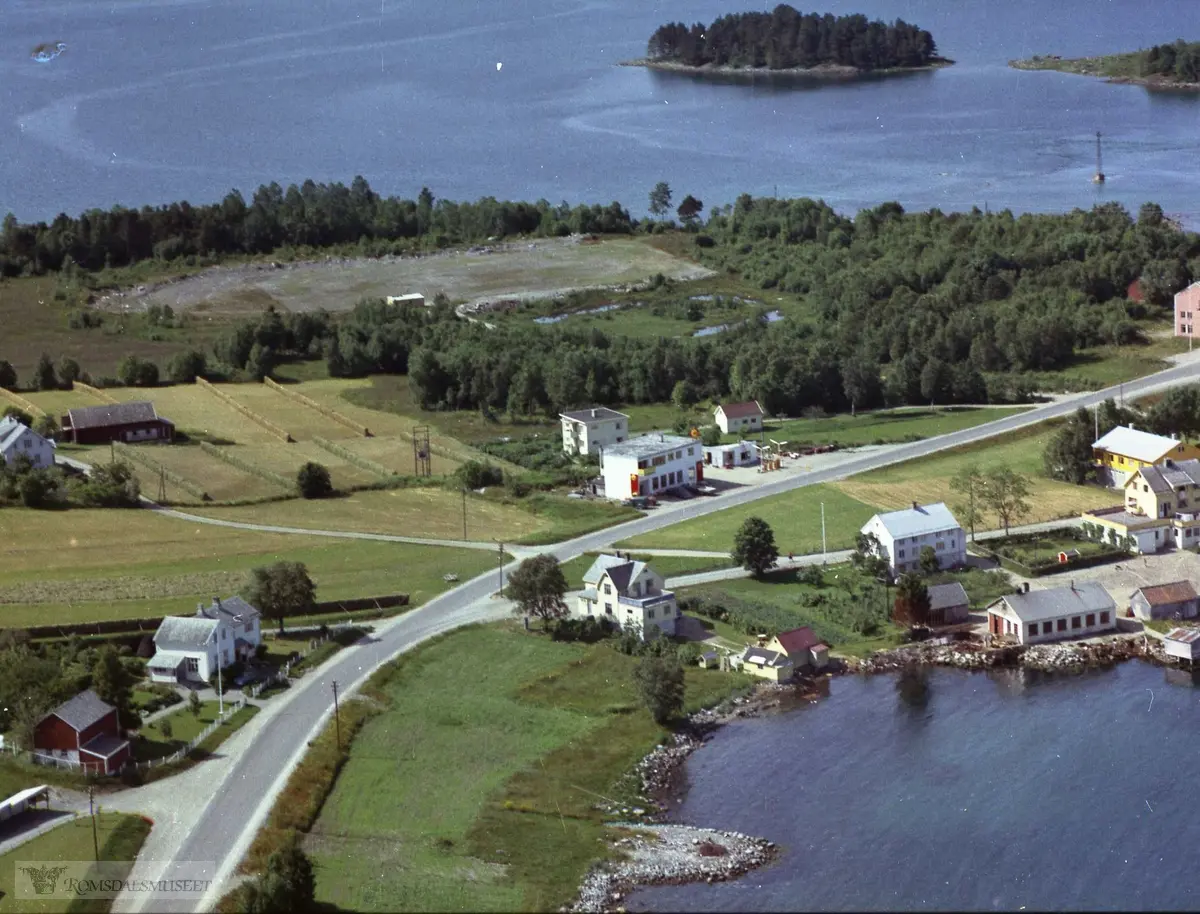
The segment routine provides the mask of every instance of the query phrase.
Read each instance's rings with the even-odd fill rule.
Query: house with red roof
[[[753,400],[749,401],[717,405],[715,412],[715,420],[718,427],[725,434],[762,431],[764,412],[758,402]]]
[[[807,625],[778,634],[765,645],[766,649],[778,652],[789,658],[796,669],[810,667],[816,671],[827,665],[829,649]]]

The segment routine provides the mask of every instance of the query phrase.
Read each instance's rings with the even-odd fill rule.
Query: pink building
[[[1196,333],[1196,328],[1200,320],[1200,280],[1174,295],[1174,310],[1175,336],[1194,337]]]

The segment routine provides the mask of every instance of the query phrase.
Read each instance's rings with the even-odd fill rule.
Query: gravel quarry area
[[[659,273],[669,278],[688,281],[713,275],[711,270],[659,250],[639,239],[590,240],[582,235],[567,238],[493,244],[424,255],[383,257],[376,259],[332,258],[302,263],[257,263],[214,267],[193,276],[112,293],[95,302],[96,307],[109,310],[143,311],[153,304],[215,316],[238,315],[258,311],[270,305],[286,311],[349,310],[362,298],[421,293],[429,303],[440,292],[454,302],[491,298],[538,298],[562,295],[575,290],[641,283]]]

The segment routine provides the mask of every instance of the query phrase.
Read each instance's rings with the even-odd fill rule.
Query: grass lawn
[[[136,761],[145,761],[169,755],[181,748],[218,718],[218,702],[214,700],[202,702],[198,716],[192,713],[186,702],[179,710],[142,727],[139,733],[142,738],[136,739],[133,743]],[[171,737],[166,736],[163,731],[163,723],[170,721]]]
[[[653,556],[645,554],[633,553],[632,559],[649,563],[653,569],[667,578],[733,567],[733,562],[730,558],[673,556]],[[581,580],[583,575],[601,553],[591,552],[562,563],[561,567],[570,587],[575,588],[581,586]]]
[[[1105,553],[1111,554],[1115,549],[1110,544],[1095,541],[1082,537],[1074,537],[1065,532],[1047,531],[1036,536],[984,541],[981,546],[1000,555],[1026,565],[1033,565],[1056,561],[1059,553],[1077,550],[1083,557]]]
[[[505,625],[459,630],[402,658],[384,684],[390,707],[364,725],[305,845],[317,862],[318,900],[349,910],[553,910],[571,898],[591,861],[605,854],[603,817],[593,806],[601,796],[628,795],[619,784],[632,766],[662,738],[662,732],[639,706],[630,675],[635,660],[616,653],[607,643],[591,646],[558,643]],[[746,682],[741,676],[689,668],[688,705],[715,702]]]
[[[319,601],[409,593],[413,607],[448,588],[442,575],[454,572],[463,581],[493,566],[497,557],[486,551],[243,531],[181,521],[144,510],[76,510],[56,512],[11,508],[0,511],[0,628],[122,618],[143,618],[189,611],[198,600],[240,590],[251,568],[283,559],[305,562],[316,583]]]
[[[949,489],[951,478],[973,463],[985,471],[1005,466],[1027,478],[1031,488],[1031,513],[1020,522],[1032,523],[1077,516],[1084,510],[1113,502],[1113,495],[1097,486],[1077,486],[1052,480],[1043,475],[1042,455],[1049,440],[1055,432],[1055,424],[1049,423],[1022,430],[1002,438],[980,442],[877,470],[831,484],[845,494],[888,510],[908,507],[913,500],[923,503],[946,501],[953,507],[962,499]],[[995,517],[988,511],[981,530],[999,526]],[[778,499],[782,501],[794,497],[790,493]]]
[[[1026,411],[1029,407],[941,407],[933,410],[926,408],[885,410],[848,415],[837,415],[818,419],[766,420],[765,427],[767,437],[785,441],[796,446],[815,444],[866,445],[914,441],[962,430]],[[739,435],[723,436],[730,441],[736,441]]]
[[[24,762],[6,753],[0,756],[0,800],[6,799],[23,790],[45,784],[80,790],[86,790],[86,781],[82,776],[70,770]]]
[[[852,548],[855,537],[861,528],[879,509],[866,499],[845,491],[837,484],[808,486],[745,506],[738,506],[635,537],[618,544],[621,548],[668,548],[719,551],[732,549],[735,532],[746,517],[759,516],[772,527],[779,552],[784,555],[790,550],[798,555],[821,553],[821,503],[825,506],[826,539],[829,551]]]
[[[65,823],[0,857],[0,912],[21,912],[25,914],[38,914],[54,912],[107,912],[111,907],[111,900],[36,899],[17,895],[17,864],[23,861],[88,861],[94,858],[94,843],[92,821],[86,815]],[[102,813],[95,819],[102,861],[131,861],[135,859],[151,829],[150,822],[136,815]],[[26,889],[28,884],[22,875],[21,888]]]

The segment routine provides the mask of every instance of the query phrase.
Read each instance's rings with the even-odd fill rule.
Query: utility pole
[[[223,682],[222,665],[223,655],[219,652],[218,659],[218,690],[219,712],[219,719],[223,718]]]
[[[822,540],[822,563],[827,564],[827,559],[825,513],[824,503],[822,501],[821,506],[821,518]]]
[[[500,583],[499,594],[503,599],[504,593],[504,580],[503,575],[504,555],[503,544],[498,542],[499,553],[498,557],[499,563],[499,571]]]
[[[337,749],[340,753],[341,748],[340,731],[340,713],[338,697],[338,684],[335,679],[332,683],[333,694],[335,705],[335,729]]]
[[[1094,406],[1093,412],[1094,414],[1094,441],[1099,441],[1098,424],[1098,413],[1099,405],[1097,402]]]
[[[462,490],[462,513],[463,535],[463,540],[467,541],[467,515],[466,511],[467,507],[467,496],[466,489],[465,486]]]
[[[89,783],[88,787],[89,809],[92,824],[94,851],[94,859],[99,862],[99,857],[98,838],[96,822],[94,802],[94,784]]]

